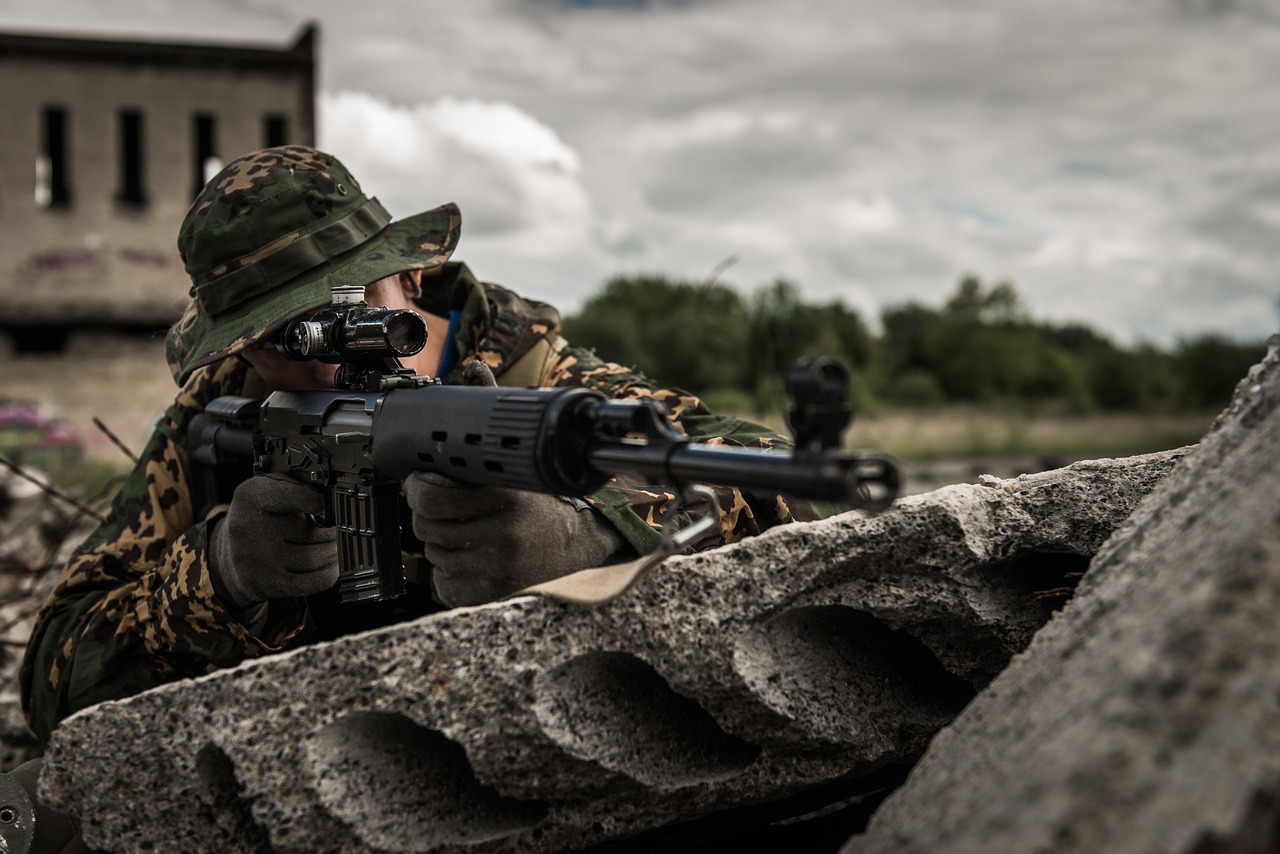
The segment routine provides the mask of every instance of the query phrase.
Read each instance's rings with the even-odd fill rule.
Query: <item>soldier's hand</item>
[[[478,604],[496,599],[532,585],[586,568],[602,565],[629,547],[615,528],[595,510],[555,496],[513,489],[464,485],[434,473],[415,473],[404,481],[404,490],[412,514],[413,532],[423,542],[425,555],[433,565],[432,582],[436,599],[449,606]]]
[[[209,565],[216,593],[234,611],[242,612],[273,598],[307,596],[335,585],[338,575],[336,528],[314,526],[307,516],[324,512],[324,496],[318,490],[281,475],[253,476],[236,488],[227,515],[215,523],[210,538]]]

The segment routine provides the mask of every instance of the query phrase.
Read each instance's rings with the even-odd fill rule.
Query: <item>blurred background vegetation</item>
[[[780,429],[787,369],[801,356],[830,355],[842,360],[853,372],[851,394],[857,415],[853,444],[877,446],[906,457],[993,454],[1117,455],[1167,449],[1199,440],[1249,368],[1265,355],[1265,342],[1240,342],[1218,335],[1197,336],[1164,348],[1147,342],[1124,347],[1084,323],[1049,323],[1031,318],[1012,283],[965,277],[940,307],[910,301],[884,308],[876,332],[864,317],[841,302],[807,303],[793,283],[780,279],[746,297],[721,283],[676,280],[662,275],[617,276],[563,323],[566,337],[609,360],[636,367],[660,382],[678,385],[702,396],[715,411],[751,416]]]
[[[685,388],[702,396],[715,412],[749,418],[787,434],[785,379],[792,363],[804,356],[834,356],[850,368],[855,420],[845,439],[849,447],[882,449],[903,459],[915,490],[972,479],[985,472],[1004,477],[1061,466],[1082,458],[1114,457],[1175,448],[1199,441],[1230,397],[1238,381],[1265,355],[1265,344],[1206,334],[1161,347],[1147,342],[1123,346],[1085,324],[1047,322],[1031,317],[1013,284],[965,277],[938,306],[912,302],[887,306],[870,321],[842,302],[810,303],[792,282],[777,280],[747,296],[719,281],[684,281],[661,275],[615,276],[564,323],[566,337],[610,360],[638,368],[659,383]],[[92,364],[115,373],[76,372],[83,382],[51,390],[44,378],[60,369],[43,361],[10,374],[28,385],[7,389],[16,399],[0,401],[0,458],[25,467],[82,497],[107,495],[133,464],[127,449],[140,450],[154,417],[172,397],[171,379],[157,352],[143,348]],[[20,490],[19,476],[0,467],[0,492]],[[110,396],[126,382],[148,391],[124,402]]]

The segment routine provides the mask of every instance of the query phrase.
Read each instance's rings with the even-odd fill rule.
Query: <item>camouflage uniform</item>
[[[22,695],[30,726],[43,739],[64,716],[80,708],[319,639],[366,627],[355,609],[335,608],[319,597],[273,601],[268,624],[256,634],[236,620],[214,592],[206,551],[213,518],[196,519],[190,490],[186,432],[190,419],[217,396],[261,392],[261,380],[243,361],[225,357],[262,336],[270,325],[248,323],[210,342],[208,316],[202,311],[198,277],[192,308],[170,333],[168,356],[182,390],[158,423],[137,467],[119,491],[108,518],[74,553],[38,618],[22,668]],[[458,366],[443,380],[461,384],[462,366],[475,357],[487,362],[502,385],[587,386],[615,398],[655,397],[666,405],[679,427],[699,442],[767,448],[784,440],[754,424],[710,414],[698,398],[680,390],[659,388],[636,371],[603,361],[590,352],[567,344],[559,335],[559,314],[549,305],[523,299],[498,285],[478,282],[464,265],[438,260],[439,273],[425,280],[419,306],[438,315],[461,312],[454,346]],[[638,479],[615,477],[588,499],[641,555],[654,549],[674,500],[673,493]],[[704,548],[741,539],[773,524],[817,517],[821,511],[810,504],[723,488],[717,490],[722,509],[719,530],[698,545]],[[437,208],[433,230],[416,230],[413,239],[438,249],[456,239],[456,207]],[[328,302],[327,285],[290,308],[295,314]],[[409,268],[410,252],[391,264]],[[356,277],[377,276],[374,269]]]

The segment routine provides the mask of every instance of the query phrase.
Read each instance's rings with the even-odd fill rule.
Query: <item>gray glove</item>
[[[560,497],[514,489],[468,486],[434,473],[415,473],[405,480],[404,489],[412,515],[413,532],[424,544],[424,553],[433,566],[432,581],[436,599],[448,606],[472,605],[491,601],[534,584],[605,563],[628,545],[610,523],[588,506],[579,507]]]
[[[314,488],[280,475],[253,476],[236,487],[227,516],[215,523],[210,537],[209,566],[216,593],[234,612],[258,611],[254,606],[274,598],[307,596],[335,585],[339,573],[335,527],[321,528],[309,523],[307,516],[324,512],[324,496]]]

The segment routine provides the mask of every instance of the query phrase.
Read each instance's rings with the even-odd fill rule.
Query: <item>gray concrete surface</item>
[[[1017,479],[956,486],[905,499],[876,518],[853,513],[816,523],[790,526],[721,550],[671,560],[623,598],[593,610],[533,597],[454,611],[257,661],[84,711],[59,726],[47,752],[41,790],[52,802],[82,818],[90,846],[112,851],[551,851],[574,850],[733,807],[773,801],[808,787],[915,760],[938,730],[1023,647],[1067,594],[1092,554],[1182,455],[1173,453],[1093,462]]]
[[[883,804],[866,831],[843,847],[845,854],[929,852],[1150,852],[1156,854],[1277,851],[1280,844],[1280,452],[1280,336],[1275,336],[1268,357],[1239,385],[1232,403],[1202,441],[1104,546],[1074,598],[934,742],[902,787]]]

